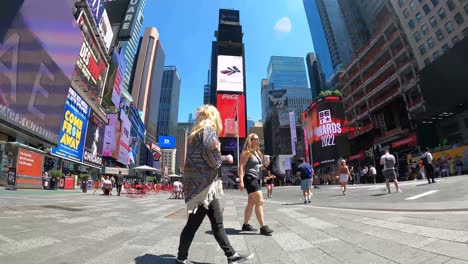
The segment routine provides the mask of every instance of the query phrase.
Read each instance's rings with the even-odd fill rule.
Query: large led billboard
[[[244,92],[244,81],[243,62],[243,58],[240,56],[234,56],[218,55],[217,84],[217,91]]]
[[[88,121],[88,125],[84,150],[83,157],[83,162],[101,166],[102,164],[102,157],[103,143],[105,127],[105,123],[93,110]]]
[[[158,139],[158,143],[159,147],[164,148],[171,149],[175,148],[175,137],[171,136],[159,136]]]
[[[344,126],[344,117],[345,119],[343,104],[339,97],[326,97],[320,99],[307,110],[305,126],[306,136],[308,143],[312,145],[312,155],[314,164],[332,163],[337,161],[340,157],[347,156],[349,151],[349,144],[347,136],[347,130]]]
[[[220,134],[220,137],[237,137],[237,129],[239,130],[238,134],[240,138],[246,138],[246,123],[245,116],[246,118],[245,107],[245,96],[236,94],[217,94],[217,108],[220,113],[222,121],[223,129]]]
[[[64,107],[74,67],[83,41],[83,37],[71,13],[72,9],[67,1],[51,0],[24,0],[20,1],[2,1],[2,21],[0,25],[0,122],[7,124],[17,131],[22,132],[46,142],[51,145],[57,145]]]

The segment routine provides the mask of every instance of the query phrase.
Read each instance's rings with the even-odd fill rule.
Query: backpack
[[[391,156],[387,156],[389,157],[385,157],[384,160],[384,168],[386,169],[390,169],[394,168],[395,163],[393,159],[391,159]]]
[[[425,156],[421,157],[421,159],[423,163],[424,167],[428,167],[430,166],[427,155],[423,155]]]
[[[301,179],[309,179],[313,176],[312,175],[311,169],[307,166],[301,166],[299,169],[301,175]]]

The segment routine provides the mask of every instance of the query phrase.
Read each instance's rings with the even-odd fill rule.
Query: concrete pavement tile
[[[336,259],[342,263],[354,263],[358,264],[367,263],[373,263],[377,264],[384,263],[396,263],[390,259],[385,258],[372,253],[350,244],[343,241],[333,241],[331,242],[320,243],[317,247],[328,255]]]
[[[321,229],[334,228],[338,226],[333,224],[332,224],[329,222],[323,221],[317,218],[313,217],[306,217],[308,218],[303,218],[297,219],[299,222],[303,223],[309,227],[316,229]]]
[[[435,253],[460,259],[468,261],[468,244],[464,243],[453,242],[449,241],[440,240],[425,246],[425,248],[424,249]]]
[[[306,218],[307,216],[307,215],[297,212],[296,209],[287,208],[277,209],[277,211],[282,213],[290,217],[295,218]]]
[[[194,241],[191,246],[189,252],[189,258],[190,260],[195,262],[212,263],[214,262],[215,257],[218,253],[215,248],[219,246],[218,245],[215,241],[213,242],[202,242]]]
[[[440,255],[438,255],[420,264],[441,264],[445,263],[452,258],[449,257]]]
[[[333,257],[316,248],[309,248],[311,249],[289,251],[288,254],[291,259],[296,263],[299,264],[307,263],[314,264],[321,264],[326,263],[335,264],[342,263]]]
[[[275,232],[273,236],[273,237],[276,241],[281,247],[284,251],[288,252],[288,251],[304,249],[312,248],[314,246],[294,232],[280,232],[282,233]]]
[[[450,260],[444,263],[445,264],[468,264],[468,261],[466,261],[458,259],[450,259]]]

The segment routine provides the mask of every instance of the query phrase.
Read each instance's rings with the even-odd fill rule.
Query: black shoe
[[[433,180],[432,183],[436,183],[437,182]]]
[[[176,259],[175,262],[177,264],[192,264],[194,263],[190,261],[186,259],[187,260],[182,261],[178,259]]]
[[[311,202],[311,200],[308,200],[309,205]]]
[[[257,229],[256,229],[252,226],[249,224],[243,224],[242,229],[242,231],[257,231]]]
[[[249,260],[253,258],[254,256],[254,254],[245,255],[241,255],[237,253],[236,253],[232,256],[227,258],[228,262],[228,264],[231,264],[244,263]]]
[[[271,236],[273,232],[274,231],[267,226],[265,224],[264,226],[260,228],[260,234],[267,236]]]
[[[307,204],[307,202],[308,201],[304,200],[304,204]]]

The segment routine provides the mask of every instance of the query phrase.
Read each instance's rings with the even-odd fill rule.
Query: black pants
[[[430,177],[432,180],[432,182],[435,182],[434,177],[434,172],[432,164],[427,164],[429,165],[425,166],[427,181],[428,179],[428,183],[430,183]]]
[[[206,215],[209,217],[211,224],[213,234],[219,245],[222,249],[227,257],[229,257],[235,254],[235,252],[230,243],[225,231],[223,224],[223,218],[218,199],[214,199],[206,210],[201,204],[195,214],[190,214],[187,222],[180,236],[180,241],[178,249],[178,254],[177,258],[180,260],[186,260],[188,256],[188,252],[196,232]]]
[[[117,194],[119,197],[121,192],[122,186],[122,185],[117,185],[116,184]]]

